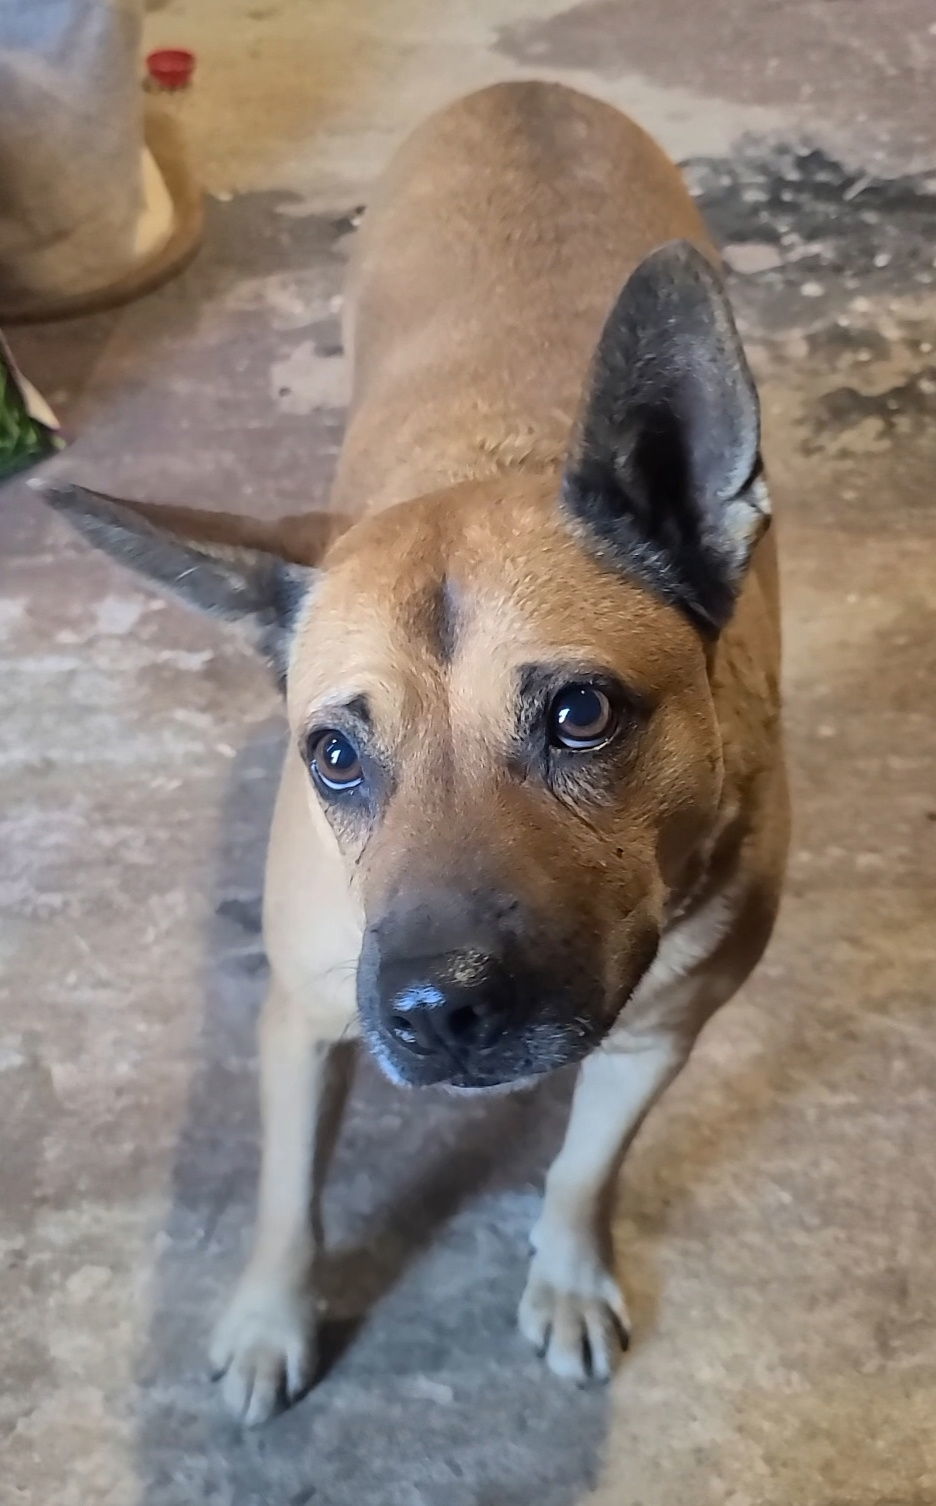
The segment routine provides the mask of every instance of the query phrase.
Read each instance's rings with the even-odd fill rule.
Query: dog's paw
[[[230,1412],[246,1426],[257,1426],[304,1394],[312,1383],[316,1359],[314,1306],[310,1294],[246,1273],[215,1330],[209,1353],[214,1378],[221,1381],[223,1398]]]
[[[628,1346],[630,1322],[626,1303],[614,1276],[595,1253],[585,1249],[570,1258],[552,1258],[547,1244],[535,1253],[517,1315],[520,1331],[535,1348],[557,1376],[580,1384],[608,1381]]]

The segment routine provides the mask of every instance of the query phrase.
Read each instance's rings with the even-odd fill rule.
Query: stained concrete
[[[196,46],[200,81],[177,106],[212,194],[205,252],[180,281],[122,313],[19,335],[15,349],[76,436],[64,467],[102,489],[275,513],[322,501],[340,434],[344,381],[336,303],[355,211],[392,143],[432,103],[490,79],[545,71],[632,107],[679,158],[728,249],[732,290],[765,397],[771,476],[780,508],[787,618],[787,720],[798,818],[789,886],[779,934],[753,983],[710,1027],[691,1066],[644,1129],[624,1174],[616,1237],[636,1329],[633,1351],[610,1390],[571,1393],[542,1372],[511,1331],[540,1174],[560,1131],[565,1083],[489,1104],[400,1095],[363,1069],[328,1197],[329,1372],[308,1400],[257,1436],[229,1425],[203,1372],[206,1330],[245,1246],[257,1154],[251,1033],[265,972],[256,924],[264,834],[281,731],[274,692],[236,644],[87,551],[18,484],[0,494],[0,818],[2,1346],[0,1500],[49,1506],[305,1506],[927,1506],[936,1500],[936,1176],[934,576],[934,129],[920,86],[936,50],[930,5],[717,3],[704,26],[683,6],[434,1],[167,0],[149,18],[151,41]]]

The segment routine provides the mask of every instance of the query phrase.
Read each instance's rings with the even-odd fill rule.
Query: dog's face
[[[367,922],[357,988],[365,1036],[390,1074],[405,1081],[489,1085],[545,1071],[583,1055],[610,1027],[656,951],[665,895],[713,822],[720,792],[721,759],[701,637],[679,613],[602,565],[577,541],[561,515],[557,480],[510,478],[415,501],[357,524],[333,550],[294,640],[288,698],[291,728],[308,771],[308,798],[324,811]]]
[[[382,1066],[399,1081],[487,1087],[541,1073],[580,1058],[609,1031],[656,954],[668,894],[688,878],[718,815],[723,756],[708,678],[711,641],[730,614],[754,542],[764,526],[766,494],[759,480],[757,400],[722,292],[699,253],[678,245],[657,253],[635,273],[612,312],[597,352],[579,426],[563,473],[509,474],[408,502],[354,524],[319,558],[297,547],[288,566],[267,547],[245,547],[243,524],[235,536],[191,516],[117,503],[71,488],[52,497],[92,539],[216,614],[244,619],[286,675],[291,734],[307,771],[311,821],[337,845],[365,918],[357,993],[364,1032]]]

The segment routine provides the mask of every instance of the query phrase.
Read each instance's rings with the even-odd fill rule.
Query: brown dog
[[[613,109],[558,86],[522,82],[488,89],[450,107],[411,137],[382,181],[360,233],[352,279],[354,394],[334,494],[335,516],[273,524],[111,501],[73,487],[49,496],[96,543],[206,610],[244,623],[284,677],[291,732],[269,855],[264,928],[273,979],[261,1026],[264,1146],[255,1250],[212,1348],[231,1409],[253,1424],[308,1384],[315,1360],[311,1283],[318,1227],[308,1197],[333,1045],[354,1021],[383,1068],[397,1082],[491,1088],[582,1061],[566,1142],[550,1172],[519,1324],[557,1374],[605,1378],[626,1338],[627,1312],[606,1253],[605,1200],[623,1153],[652,1103],[680,1069],[703,1023],[743,983],[768,941],[781,888],[788,820],[778,709],[779,638],[775,564],[759,456],[758,402],[703,225],[674,167],[638,127]]]

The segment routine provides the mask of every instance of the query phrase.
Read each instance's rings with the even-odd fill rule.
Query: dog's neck
[[[518,472],[556,477],[557,486],[568,443],[570,421],[558,414],[555,427],[548,431],[523,426],[465,436],[463,444],[436,447],[425,445],[417,456],[409,457],[396,473],[388,471],[370,509],[375,510],[412,497],[466,482],[480,482]]]
[[[478,479],[515,470],[536,471],[544,474],[558,471],[564,458],[571,421],[566,415],[556,413],[556,432],[548,434],[532,429],[514,430],[498,436],[482,436],[473,448],[474,452],[471,479]]]
[[[373,422],[365,411],[353,412],[331,496],[331,507],[347,515],[375,511],[461,483],[483,481],[517,471],[555,476],[558,490],[559,473],[567,451],[573,420],[570,413],[552,407],[529,418],[517,413],[494,411],[475,397],[467,412],[458,413],[441,393],[403,416],[395,408],[386,426],[379,412]]]

